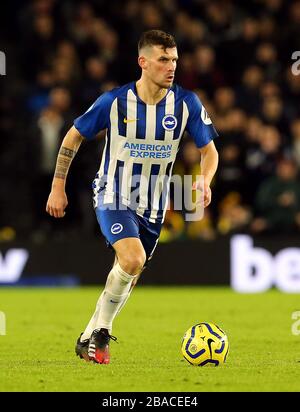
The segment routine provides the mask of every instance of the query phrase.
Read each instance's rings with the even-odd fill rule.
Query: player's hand
[[[211,190],[208,184],[204,181],[204,184],[203,181],[197,181],[193,183],[192,190],[201,190],[199,191],[203,192],[203,204],[204,208],[208,206],[211,202]]]
[[[49,196],[46,207],[46,212],[50,214],[52,216],[56,218],[60,218],[64,217],[65,213],[65,208],[67,207],[68,203],[67,197],[65,192],[63,191],[58,191],[52,190]]]

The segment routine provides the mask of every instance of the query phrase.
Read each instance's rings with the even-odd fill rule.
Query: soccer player
[[[205,180],[202,188],[204,208],[209,205],[211,198],[210,184],[217,168],[218,156],[213,140],[218,134],[196,94],[173,84],[178,57],[176,43],[171,35],[159,30],[150,30],[142,34],[138,46],[138,63],[142,71],[140,79],[102,94],[84,114],[76,119],[64,139],[58,154],[56,167],[51,190],[46,208],[47,212],[55,218],[63,218],[68,201],[65,191],[66,178],[71,162],[78,150],[83,139],[93,139],[101,130],[106,129],[106,141],[99,170],[93,183],[94,195],[94,206],[97,219],[108,246],[112,247],[115,253],[115,262],[108,276],[104,289],[97,302],[95,311],[85,330],[79,337],[75,348],[76,354],[88,361],[105,364],[110,362],[109,342],[116,339],[111,333],[114,319],[126,302],[143,269],[151,257],[157,244],[167,205],[169,183],[179,144],[185,130],[191,135],[201,154],[201,173]]]

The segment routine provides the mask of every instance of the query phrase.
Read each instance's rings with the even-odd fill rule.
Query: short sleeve
[[[191,92],[185,100],[188,108],[189,114],[187,122],[186,129],[191,136],[194,140],[198,149],[208,144],[213,139],[218,136],[218,134],[209,116],[197,95],[195,93]]]
[[[74,120],[74,126],[84,138],[90,139],[94,138],[99,132],[109,126],[109,117],[112,101],[113,100],[110,93],[106,92],[98,98],[88,110],[82,115]]]

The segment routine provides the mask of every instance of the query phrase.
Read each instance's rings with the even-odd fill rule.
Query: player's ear
[[[146,60],[145,56],[139,56],[138,58],[138,62],[139,66],[143,69],[147,69],[148,64],[147,63],[147,58]]]

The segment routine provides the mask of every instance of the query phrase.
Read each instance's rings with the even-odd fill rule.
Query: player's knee
[[[145,253],[140,253],[136,254],[129,254],[120,259],[119,260],[120,265],[124,271],[130,274],[134,275],[139,274],[142,270],[144,266],[146,260],[146,256]]]

